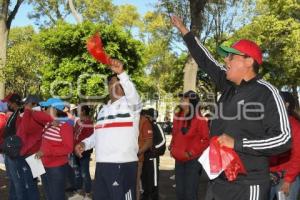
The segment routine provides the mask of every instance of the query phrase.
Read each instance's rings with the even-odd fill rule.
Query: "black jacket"
[[[145,160],[148,160],[154,158],[158,158],[164,154],[166,149],[166,139],[163,131],[159,124],[158,124],[155,122],[150,122],[152,123],[153,137],[153,145],[151,149],[146,151],[144,155],[145,156]]]
[[[259,78],[258,76],[248,81],[243,81],[238,86],[226,79],[226,69],[221,65],[217,63],[205,47],[190,32],[183,37],[191,54],[200,68],[210,76],[222,94],[215,107],[215,119],[212,120],[210,134],[212,136],[217,136],[226,133],[235,139],[234,149],[239,155],[247,170],[247,175],[239,175],[236,181],[250,181],[265,180],[269,179],[268,174],[269,170],[268,163],[268,156],[279,154],[286,151],[290,148],[291,142],[290,128],[287,114],[282,100],[277,89],[269,83]]]

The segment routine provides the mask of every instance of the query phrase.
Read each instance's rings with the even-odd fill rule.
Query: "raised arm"
[[[182,35],[184,40],[186,43],[190,53],[198,65],[198,67],[208,74],[212,79],[215,83],[217,87],[220,91],[224,90],[228,83],[226,79],[226,70],[222,65],[217,62],[206,48],[200,42],[185,26],[180,18],[176,16],[172,16],[171,20],[173,25],[179,30]]]
[[[126,72],[125,73],[123,65],[119,60],[113,59],[112,58],[111,63],[112,63],[110,67],[112,71],[116,73],[117,74],[119,79],[120,79],[120,83],[124,91],[128,104],[132,110],[133,111],[140,111],[142,107],[142,105],[140,97],[133,83],[130,79]]]

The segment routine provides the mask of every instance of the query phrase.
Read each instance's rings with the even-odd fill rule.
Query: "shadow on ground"
[[[160,182],[159,180],[160,186],[160,200],[176,200],[175,189],[173,186],[175,183],[175,181],[170,179],[170,175],[171,177],[174,173],[174,170],[161,170],[160,173]],[[5,171],[0,169],[0,200],[7,200],[8,198],[8,180],[6,176],[6,172]],[[204,200],[206,188],[207,178],[201,175],[200,179],[199,196],[199,200]],[[40,192],[41,196],[41,200],[45,199],[44,198],[43,195],[43,191],[41,185],[39,185]]]

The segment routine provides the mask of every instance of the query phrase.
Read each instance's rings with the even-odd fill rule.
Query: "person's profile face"
[[[109,81],[108,86],[109,93],[110,99],[118,99],[122,97],[123,95],[124,97],[124,93],[122,88],[117,77],[111,77],[113,78]]]
[[[228,54],[228,56],[224,59],[226,66],[227,69],[226,74],[226,78],[231,81],[235,83],[239,84],[243,77],[246,73],[249,68],[248,68],[246,60],[248,58],[243,55],[232,54]]]

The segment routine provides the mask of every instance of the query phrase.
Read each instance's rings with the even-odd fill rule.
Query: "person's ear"
[[[246,67],[248,68],[252,68],[252,67],[254,63],[254,59],[250,57],[247,57],[245,60]]]

